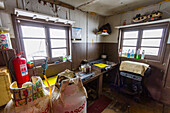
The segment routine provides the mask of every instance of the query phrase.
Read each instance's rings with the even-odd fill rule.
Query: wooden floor
[[[163,106],[163,104],[161,104],[149,98],[142,98],[140,103],[135,102],[131,96],[119,93],[116,91],[110,91],[110,89],[104,88],[103,90],[103,94],[109,98],[110,98],[114,101],[101,113],[170,113],[170,106]],[[126,111],[122,112],[119,108],[116,108],[114,107],[116,102],[119,103],[121,103],[129,106],[129,107]]]
[[[132,97],[124,94],[119,93],[116,91],[110,91],[110,89],[105,87],[104,89],[103,87],[103,94],[114,101],[110,102],[112,103],[101,113],[170,113],[170,106],[163,106],[163,104],[161,104],[149,98],[146,98],[142,99],[141,103],[138,103],[134,101]],[[129,105],[129,107],[126,111],[122,112],[119,108],[114,107],[115,105],[115,103],[120,103],[124,104]],[[5,106],[1,107],[0,108],[0,113],[3,113],[3,110]]]

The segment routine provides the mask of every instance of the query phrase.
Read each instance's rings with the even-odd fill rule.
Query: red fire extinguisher
[[[15,76],[18,83],[18,86],[19,88],[22,87],[22,84],[28,81],[29,81],[29,77],[27,68],[26,59],[21,57],[22,52],[21,51],[18,55],[17,53],[17,57],[12,60],[13,66],[15,72]]]

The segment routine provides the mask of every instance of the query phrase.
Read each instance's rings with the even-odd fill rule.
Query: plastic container
[[[130,58],[134,58],[134,50],[132,50],[130,54]]]
[[[136,59],[141,59],[140,50],[139,48],[137,51]]]
[[[122,56],[122,53],[120,48],[119,51],[119,56]]]
[[[145,55],[145,50],[142,51],[141,59],[144,59]]]
[[[0,27],[0,49],[12,49],[11,41],[10,38],[9,29],[8,28]]]
[[[65,56],[67,55],[63,56],[63,62],[66,62],[67,60],[67,56]]]
[[[130,58],[130,50],[129,48],[127,55],[128,58]]]

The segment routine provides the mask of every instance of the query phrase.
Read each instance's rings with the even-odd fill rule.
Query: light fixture
[[[30,17],[34,19],[42,19],[46,21],[60,22],[66,24],[70,23],[68,24],[73,24],[76,22],[71,20],[65,19],[61,19],[63,18],[54,17],[49,15],[33,12],[24,10],[16,8],[15,9],[15,14],[18,16],[23,16]]]
[[[64,24],[68,24],[68,21],[67,21],[65,22],[64,23]]]
[[[16,16],[19,17],[18,11],[17,13],[16,11]]]
[[[54,21],[55,23],[59,21],[59,19],[57,19]]]
[[[18,23],[20,23],[20,20],[17,20]]]
[[[33,19],[36,19],[38,17],[35,15],[34,14]]]
[[[0,0],[0,9],[5,9],[5,7],[4,0]]]
[[[49,20],[48,16],[45,20],[46,21],[48,22]]]

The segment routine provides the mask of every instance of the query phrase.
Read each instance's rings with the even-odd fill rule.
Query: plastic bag
[[[42,84],[42,79],[39,77],[36,76],[32,77],[32,84],[28,83],[30,84],[26,87],[22,88],[17,88],[16,82],[13,82],[10,86],[10,90],[13,95],[13,99],[10,100],[6,106],[4,110],[4,113],[50,113],[50,96],[48,92],[44,87],[43,82]]]
[[[64,80],[62,81],[59,93],[52,101],[52,103],[53,109],[52,107],[53,113],[87,113],[87,101],[86,103],[87,94],[85,88],[84,88],[80,78],[72,78],[74,79],[70,79]]]

